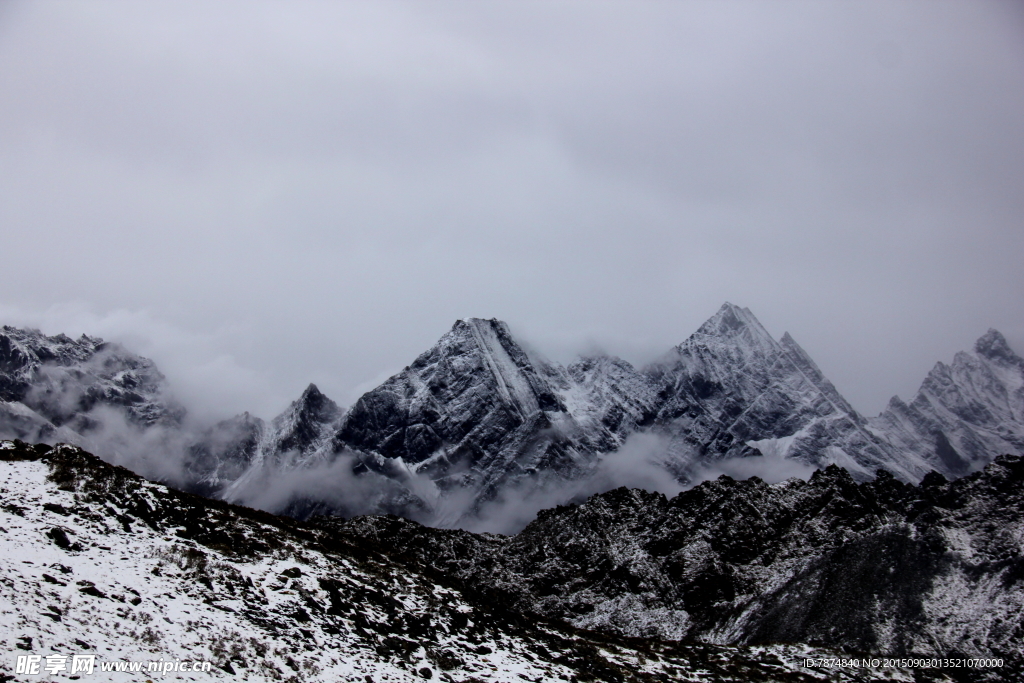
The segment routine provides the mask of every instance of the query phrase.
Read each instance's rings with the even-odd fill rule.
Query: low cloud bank
[[[492,498],[480,503],[475,486],[443,492],[426,474],[418,474],[400,460],[372,461],[371,457],[350,452],[306,454],[276,452],[277,443],[263,443],[263,429],[253,417],[233,418],[214,427],[183,412],[170,397],[161,397],[155,409],[164,410],[152,425],[141,425],[136,404],[98,404],[81,413],[82,406],[104,400],[87,394],[92,390],[88,380],[57,365],[40,369],[41,383],[32,389],[25,403],[0,404],[0,436],[35,441],[75,443],[112,463],[173,486],[209,493],[226,484],[220,494],[228,500],[274,513],[303,517],[313,514],[363,515],[390,512],[433,526],[462,528],[477,532],[515,534],[535,518],[540,510],[585,500],[591,496],[620,487],[637,488],[673,496],[689,487],[724,474],[741,480],[755,475],[769,482],[810,475],[814,468],[785,458],[785,440],[768,440],[756,443],[763,456],[728,459],[679,470],[680,457],[669,438],[653,432],[631,434],[619,449],[591,457],[571,478],[551,473],[519,478],[501,488]],[[85,364],[105,365],[109,354],[101,353]],[[151,373],[143,381],[163,384],[158,374]],[[260,441],[243,446],[249,436]],[[42,414],[53,416],[52,424]]]
[[[123,466],[146,478],[179,487],[187,487],[188,479],[184,466],[187,450],[192,438],[189,433],[178,428],[160,425],[143,427],[128,420],[122,412],[108,406],[100,406],[77,416],[78,427],[84,424],[89,427],[84,434],[64,426],[56,428],[45,418],[23,404],[4,402],[0,406],[0,438],[19,439],[31,443],[67,443],[79,446],[112,464]]]
[[[337,514],[348,517],[363,514],[393,513],[430,526],[509,535],[518,532],[535,519],[539,511],[561,505],[583,502],[592,495],[623,487],[659,492],[669,497],[723,474],[742,480],[756,475],[770,484],[794,477],[808,478],[815,468],[787,459],[769,448],[763,456],[727,459],[693,469],[684,484],[668,468],[671,439],[654,433],[639,433],[629,436],[620,449],[596,456],[585,475],[572,480],[552,474],[523,478],[502,487],[494,498],[479,504],[474,487],[442,492],[428,476],[414,472],[399,460],[387,461],[383,472],[361,466],[364,456],[349,452],[314,456],[303,464],[299,453],[268,454],[223,493],[226,500],[275,513],[303,517],[313,514]]]
[[[470,531],[509,534],[517,533],[534,519],[540,510],[571,503],[581,503],[591,496],[620,487],[635,488],[662,493],[670,498],[707,480],[727,475],[735,479],[745,479],[756,476],[771,484],[795,477],[806,479],[815,471],[814,467],[785,458],[780,448],[766,445],[761,456],[729,458],[710,464],[703,464],[684,474],[685,484],[669,470],[669,455],[673,444],[668,437],[654,433],[636,433],[629,436],[619,450],[598,456],[591,473],[582,479],[570,481],[553,478],[541,481],[529,480],[504,488],[495,499],[484,504],[476,515],[461,519],[456,526]]]
[[[333,514],[348,517],[364,514],[393,513],[424,523],[431,523],[432,511],[419,496],[410,493],[415,488],[410,481],[402,481],[393,473],[389,476],[359,467],[360,457],[352,452],[341,452],[309,464],[294,465],[296,453],[288,453],[279,459],[273,458],[258,463],[234,484],[226,489],[223,496],[228,501],[271,512],[304,518],[314,514]]]
[[[691,486],[726,475],[739,480],[747,479],[756,476],[768,483],[776,483],[793,478],[808,479],[817,468],[802,462],[785,457],[788,439],[767,439],[750,443],[761,452],[762,456],[728,458],[699,465],[693,473]]]

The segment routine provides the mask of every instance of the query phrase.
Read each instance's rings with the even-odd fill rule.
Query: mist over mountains
[[[777,481],[838,464],[856,480],[867,481],[881,469],[913,484],[933,470],[951,479],[978,470],[998,454],[1024,452],[1024,362],[993,329],[948,364],[938,362],[910,402],[894,397],[882,414],[868,419],[853,409],[788,333],[774,340],[749,310],[727,303],[689,338],[646,367],[639,368],[611,355],[591,355],[562,366],[526,348],[500,320],[458,320],[449,332],[402,370],[345,409],[311,385],[280,415],[268,421],[246,413],[213,425],[204,425],[169,396],[164,379],[152,362],[96,338],[47,337],[37,331],[3,327],[0,343],[0,437],[79,444],[117,464],[192,491],[302,518],[316,512],[347,515],[389,511],[435,526],[506,532],[519,530],[540,510],[625,485],[671,495],[720,473]]]

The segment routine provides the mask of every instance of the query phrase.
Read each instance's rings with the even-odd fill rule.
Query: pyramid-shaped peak
[[[733,337],[745,333],[771,340],[771,337],[751,311],[747,308],[743,308],[727,302],[698,329],[696,335],[702,335],[718,337]]]
[[[301,395],[300,400],[304,402],[312,399],[314,400],[324,396],[322,393],[314,383],[310,383]]]
[[[505,324],[496,318],[490,318],[466,317],[458,320],[456,324],[463,323],[471,325],[490,324]]]
[[[996,329],[990,328],[984,335],[977,340],[974,347],[975,352],[989,359],[1015,362],[1021,360],[1009,346],[1004,336]]]
[[[310,383],[298,399],[292,404],[291,411],[298,413],[314,413],[323,417],[333,415],[340,410],[336,403],[320,391],[314,383]]]
[[[496,319],[464,318],[456,321],[449,333],[442,338],[441,343],[443,344],[446,338],[460,339],[469,341],[475,346],[485,351],[496,346],[500,346],[514,356],[523,355],[525,360],[525,352],[520,343],[516,340],[506,322]]]

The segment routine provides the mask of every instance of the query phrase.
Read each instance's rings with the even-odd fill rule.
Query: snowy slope
[[[1005,658],[1008,667],[992,680],[1015,680],[1024,664],[1024,495],[1024,458],[1004,455],[980,472],[950,483],[933,473],[917,488],[887,475],[860,485],[835,465],[818,472],[807,482],[797,479],[770,486],[757,479],[736,481],[724,476],[668,499],[664,495],[623,488],[594,496],[582,504],[547,510],[515,537],[480,537],[466,532],[431,529],[393,518],[367,517],[337,523],[340,533],[376,541],[411,563],[432,563],[473,586],[484,595],[538,616],[564,620],[580,627],[634,637],[690,638],[723,644],[811,642],[863,652],[883,652],[893,656]]]
[[[916,397],[908,405],[895,396],[885,411],[870,422],[872,428],[889,440],[901,453],[920,458],[931,468],[954,477],[982,467],[996,453],[1024,453],[1024,360],[1010,349],[1004,337],[997,330],[990,330],[976,342],[973,352],[958,352],[951,364],[937,363],[923,383]]]
[[[651,641],[623,641],[519,614],[480,596],[427,564],[418,568],[398,563],[359,540],[340,538],[332,524],[303,523],[176,492],[109,465],[73,447],[36,448],[0,441],[0,639],[9,653],[0,663],[0,679],[10,680],[16,654],[96,654],[98,666],[114,661],[205,660],[214,664],[210,673],[173,673],[161,680],[336,681],[534,681],[814,681],[854,671],[802,667],[803,657],[835,657],[836,652],[807,646],[731,647]],[[858,670],[861,680],[914,680],[908,671]],[[137,674],[96,671],[94,680],[141,680]],[[18,676],[16,680],[65,680],[64,675]]]
[[[865,478],[879,468],[890,469],[906,479],[916,480],[928,470],[909,470],[900,455],[874,432],[865,428],[865,420],[852,408],[787,332],[779,342],[773,339],[749,310],[728,303],[665,358],[644,370],[657,388],[661,400],[656,420],[657,430],[670,435],[677,470],[682,477],[699,464],[724,458],[757,455],[751,443],[781,440],[781,455],[819,468],[835,462],[837,448],[848,455],[853,470]]]

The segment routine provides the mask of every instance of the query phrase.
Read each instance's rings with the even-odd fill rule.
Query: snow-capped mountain
[[[932,468],[954,477],[982,467],[995,453],[1024,453],[1024,359],[1014,353],[998,330],[991,329],[977,341],[972,352],[958,352],[951,365],[937,363],[909,405],[895,396],[882,414],[870,421],[871,428],[886,438],[896,451],[907,457],[914,454]]]
[[[912,415],[895,418],[892,409],[876,419],[866,420],[845,400],[788,332],[775,341],[750,311],[727,303],[690,337],[657,362],[639,371],[621,359],[603,356],[582,359],[565,368],[525,349],[499,320],[464,319],[407,368],[364,396],[341,418],[330,444],[321,437],[315,462],[340,452],[356,453],[360,467],[402,481],[416,480],[407,490],[427,509],[440,509],[450,493],[469,494],[474,502],[455,514],[472,514],[479,506],[514,486],[518,494],[539,486],[554,487],[591,476],[604,456],[617,450],[631,434],[651,434],[664,444],[657,463],[684,484],[703,466],[725,459],[769,454],[819,468],[838,463],[864,482],[880,468],[912,483],[933,470],[954,478],[970,470],[949,452],[966,452],[974,469],[1001,452],[1022,452],[1024,364],[994,331],[980,339],[976,353],[959,355],[951,370],[940,364],[925,384]],[[460,523],[449,508],[440,524]],[[336,413],[320,429],[334,429]]]
[[[859,681],[946,681],[938,671],[916,677],[909,669],[823,665],[822,660],[839,660],[843,651],[806,645],[724,646],[653,639],[635,640],[577,629],[564,622],[541,618],[495,600],[434,562],[397,561],[380,538],[366,539],[339,530],[334,519],[316,519],[300,522],[168,489],[72,447],[29,446],[20,442],[0,442],[0,615],[0,639],[7,655],[0,659],[0,681],[37,681],[81,678],[108,681],[157,680],[156,674],[130,669],[132,663],[209,662],[208,670],[173,674],[174,679],[309,682],[495,681],[508,683],[560,681],[639,683],[692,680],[739,681],[822,681],[855,675]],[[74,657],[91,656],[93,672],[75,675],[69,670]],[[36,658],[37,672],[16,671],[18,656]]]
[[[246,458],[247,469],[244,475],[228,481],[237,487],[258,473],[292,468],[298,464],[309,465],[314,464],[318,457],[327,457],[333,452],[330,448],[330,441],[337,429],[337,423],[343,411],[311,383],[299,398],[291,403],[287,409],[268,424],[249,418],[232,438],[230,434],[237,424],[228,422],[226,428],[219,425],[210,433],[218,435],[228,431],[232,452],[248,454]],[[196,448],[202,448],[206,442],[200,441]]]
[[[384,468],[384,460],[399,460],[415,474],[428,477],[442,491],[470,487],[486,496],[512,481],[542,473],[554,473],[567,478],[584,475],[594,453],[614,450],[629,433],[651,416],[655,399],[644,378],[623,360],[603,358],[582,359],[567,369],[528,352],[514,339],[506,324],[496,320],[462,319],[431,348],[400,373],[361,397],[345,416],[332,444],[335,450],[347,449],[375,457],[366,464]]]
[[[614,473],[593,484],[607,459],[632,438],[644,437],[659,450],[649,459],[666,477],[684,486],[721,461],[765,455],[817,468],[837,463],[863,482],[882,468],[911,483],[933,470],[952,478],[976,470],[1001,452],[1021,453],[1024,448],[1024,362],[994,329],[981,338],[973,351],[958,354],[951,365],[938,364],[909,405],[895,398],[883,414],[869,420],[857,413],[788,333],[776,341],[749,310],[727,303],[692,335],[658,361],[641,370],[611,355],[587,357],[562,367],[520,344],[504,322],[471,318],[460,321],[407,367],[344,410],[311,385],[285,412],[268,422],[245,413],[196,433],[181,434],[185,483],[193,491],[303,515],[315,512],[390,512],[439,525],[460,525],[495,501],[534,495],[550,505],[621,484]],[[97,406],[119,411],[134,425],[174,425],[183,412],[162,398],[162,378],[150,362],[91,338],[44,337],[37,332],[6,328],[0,340],[3,436],[84,443],[78,436],[99,424]],[[292,489],[269,498],[265,493],[285,486]]]
[[[184,413],[183,409],[165,396],[165,379],[150,360],[130,353],[118,345],[84,335],[75,340],[63,335],[47,336],[38,331],[4,326],[0,331],[0,434],[35,441],[86,443],[90,435],[106,425],[113,418],[135,427],[178,426]]]
[[[964,472],[946,468],[944,462],[921,450],[909,451],[893,443],[887,431],[871,425],[840,394],[788,332],[776,342],[749,310],[727,303],[692,336],[644,371],[657,388],[660,401],[654,429],[671,436],[671,464],[682,479],[697,465],[721,459],[769,453],[820,468],[835,463],[850,470],[860,480],[871,478],[877,469],[887,469],[906,481],[916,481],[933,468],[951,477]],[[990,449],[988,459],[1009,449]]]

